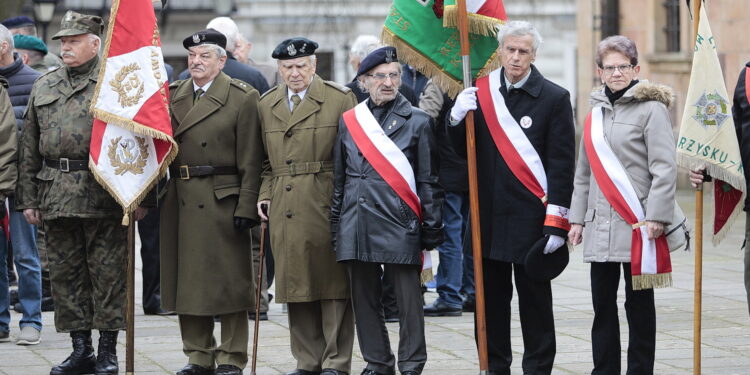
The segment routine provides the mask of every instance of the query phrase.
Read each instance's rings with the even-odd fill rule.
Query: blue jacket
[[[42,74],[23,63],[18,53],[14,53],[14,62],[8,66],[0,67],[0,76],[4,76],[8,81],[9,85],[8,92],[14,112],[19,133],[23,126],[23,116],[29,99],[33,84],[40,75]]]

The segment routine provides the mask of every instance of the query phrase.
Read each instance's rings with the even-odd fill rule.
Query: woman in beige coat
[[[603,108],[603,137],[623,167],[645,212],[645,223],[650,240],[659,237],[673,218],[676,180],[675,146],[668,109],[672,96],[670,88],[638,80],[638,54],[634,42],[624,36],[611,36],[599,43],[596,60],[598,73],[604,86],[591,94],[591,105],[599,110]],[[591,290],[595,315],[592,330],[592,339],[594,367],[592,374],[620,374],[621,365],[617,295],[621,268],[624,274],[626,295],[625,307],[629,328],[627,374],[653,374],[655,343],[655,310],[653,289],[633,290],[631,271],[631,247],[633,228],[613,208],[603,194],[592,172],[582,138],[569,220],[572,225],[568,239],[575,245],[584,242],[584,261],[591,263]]]

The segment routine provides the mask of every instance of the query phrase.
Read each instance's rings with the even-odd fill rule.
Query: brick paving
[[[719,248],[714,248],[707,237],[704,247],[702,362],[703,374],[730,375],[750,375],[750,323],[743,284],[742,245],[744,217],[735,223],[730,235]],[[572,253],[570,266],[553,284],[557,337],[557,353],[553,374],[588,374],[591,370],[590,328],[593,316],[589,286],[589,266],[582,263],[581,248]],[[657,322],[657,343],[655,375],[692,374],[694,253],[673,253],[674,287],[656,290]],[[460,317],[426,318],[428,359],[424,375],[478,374],[478,364],[473,337],[473,315],[465,314]],[[172,374],[187,362],[182,352],[176,317],[143,316],[140,304],[140,266],[138,264],[136,294],[136,352],[135,373],[140,374]],[[17,375],[47,375],[51,366],[63,360],[70,352],[69,336],[54,331],[53,312],[43,313],[44,326],[41,344],[34,346],[16,346],[12,342],[0,344],[0,374]],[[280,374],[293,369],[295,363],[289,350],[287,318],[280,305],[272,304],[268,321],[262,322],[257,374],[261,375]],[[513,374],[521,374],[520,361],[523,349],[517,307],[514,301],[512,326]],[[627,349],[627,327],[622,306],[625,292],[619,291],[622,348]],[[693,200],[691,192],[681,192],[680,201],[688,216],[693,217]],[[356,343],[352,374],[358,374],[364,365]],[[118,352],[124,374],[125,334],[120,334]],[[11,336],[17,335],[20,315],[11,311]],[[388,324],[392,342],[397,344],[398,324]],[[427,294],[428,302],[437,296],[433,291]],[[623,350],[623,370],[626,354]],[[706,207],[711,207],[707,196]]]

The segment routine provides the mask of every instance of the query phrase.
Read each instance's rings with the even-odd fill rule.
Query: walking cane
[[[260,312],[262,284],[263,271],[264,267],[265,243],[265,235],[267,227],[267,221],[261,221],[260,244],[260,256],[258,274],[256,286],[256,297],[255,302],[256,302],[254,326],[253,348],[251,370],[251,375],[256,375],[256,370],[257,352],[259,332]],[[261,208],[267,218],[267,205],[262,205]]]

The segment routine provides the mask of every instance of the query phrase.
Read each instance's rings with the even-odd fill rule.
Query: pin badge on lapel
[[[529,116],[525,116],[521,118],[520,123],[521,127],[525,129],[527,129],[531,127],[533,122],[531,118]]]
[[[388,127],[389,130],[393,128],[396,125],[397,121],[395,120],[393,120],[391,124]]]

